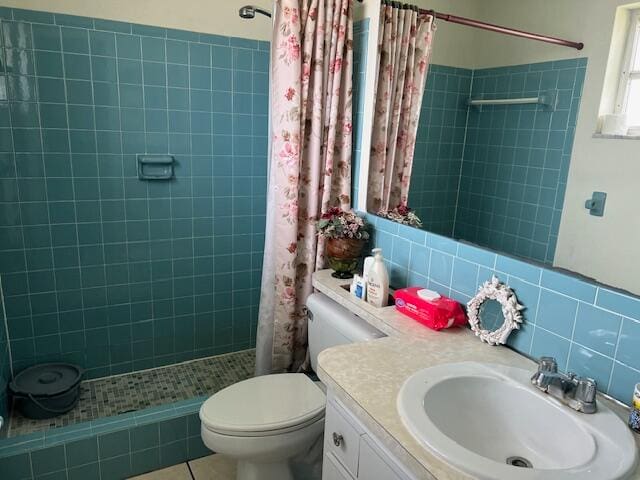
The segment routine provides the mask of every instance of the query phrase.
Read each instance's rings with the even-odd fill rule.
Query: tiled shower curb
[[[3,480],[56,480],[60,479],[77,480],[95,479],[104,480],[118,480],[173,465],[204,456],[211,453],[202,443],[198,411],[206,396],[188,400],[59,428],[52,430],[0,440],[0,470]]]

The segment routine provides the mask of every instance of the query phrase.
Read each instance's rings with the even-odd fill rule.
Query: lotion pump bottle
[[[373,263],[368,273],[367,284],[367,290],[366,301],[376,307],[383,307],[387,306],[389,290],[389,278],[382,254],[382,249],[376,248],[372,250],[374,258]]]

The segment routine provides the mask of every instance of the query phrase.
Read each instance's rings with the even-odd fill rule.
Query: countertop
[[[319,355],[317,374],[325,384],[378,438],[417,478],[445,480],[469,479],[473,477],[454,469],[419,444],[404,426],[396,408],[396,399],[402,385],[407,378],[419,370],[439,364],[466,361],[477,361],[521,367],[532,372],[537,368],[536,363],[506,347],[493,347],[482,342],[468,329],[459,328],[437,332],[423,326],[398,312],[394,307],[376,308],[358,299],[342,288],[348,281],[332,278],[330,270],[323,270],[313,274],[313,287],[328,296],[389,336],[381,339],[329,348]],[[605,404],[617,413],[626,422],[628,410],[602,396],[598,401]],[[640,480],[640,465],[632,478]],[[640,450],[640,435],[635,435],[637,445]]]

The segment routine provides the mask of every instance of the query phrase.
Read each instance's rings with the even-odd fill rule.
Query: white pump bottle
[[[388,305],[389,285],[389,278],[382,254],[382,249],[378,248],[374,248],[372,252],[374,259],[373,263],[368,273],[367,284],[367,293],[366,298],[367,302],[376,307],[384,307]]]

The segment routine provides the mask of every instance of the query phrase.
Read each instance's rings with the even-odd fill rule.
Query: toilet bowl
[[[200,412],[202,438],[205,445],[214,452],[224,454],[237,460],[237,480],[293,480],[289,460],[309,450],[322,434],[324,422],[325,395],[319,387],[304,374],[277,374],[249,379],[228,387],[209,398],[202,406]]]
[[[224,454],[237,460],[237,480],[293,480],[291,461],[297,456],[307,453],[323,434],[326,397],[324,391],[305,374],[295,373],[285,373],[252,378],[232,385],[218,392],[205,401],[200,409],[201,433],[204,444],[214,452]],[[317,357],[320,351],[333,346],[384,337],[382,333],[324,295],[315,293],[306,300],[309,313],[309,349],[312,368],[316,369]]]

